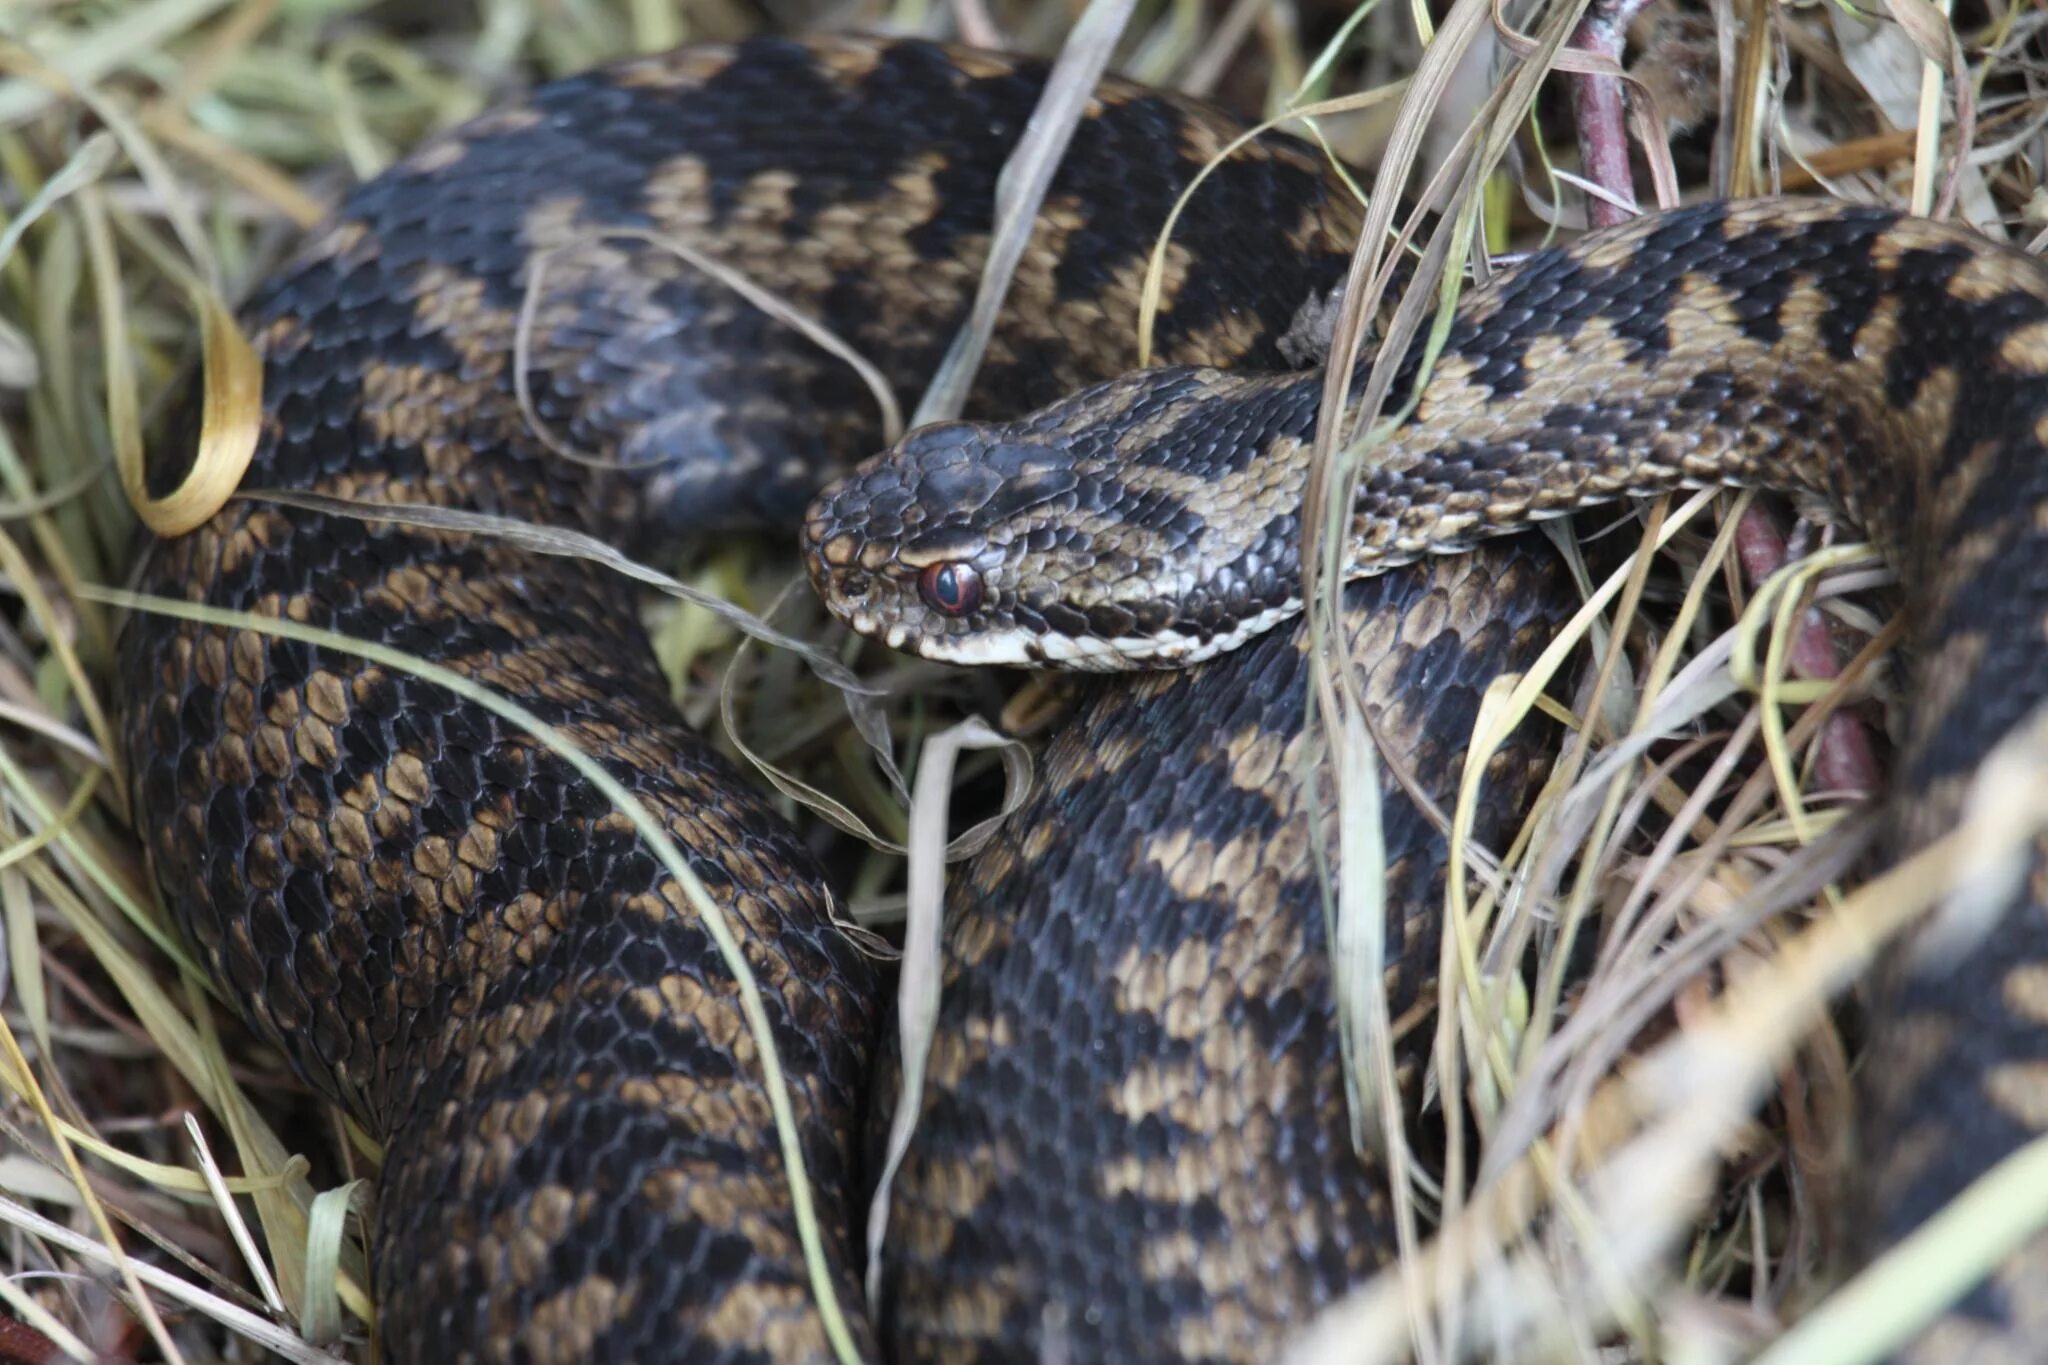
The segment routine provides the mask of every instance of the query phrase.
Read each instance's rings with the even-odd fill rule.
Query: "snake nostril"
[[[846,599],[858,601],[866,598],[870,590],[870,577],[864,572],[852,572],[845,575],[838,585],[840,594]]]

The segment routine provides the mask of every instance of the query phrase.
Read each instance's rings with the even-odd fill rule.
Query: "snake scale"
[[[895,1188],[878,1319],[862,1313],[860,1225],[896,1056],[879,1041],[881,974],[837,928],[824,871],[766,798],[678,718],[623,586],[592,565],[493,540],[241,500],[149,553],[143,588],[395,644],[518,699],[607,765],[673,834],[740,934],[788,1076],[833,1282],[861,1354],[896,1359],[1266,1359],[1307,1314],[1390,1257],[1384,1181],[1352,1150],[1341,1098],[1308,811],[1293,763],[1307,685],[1295,611],[1291,538],[1321,378],[1288,371],[1283,340],[1343,276],[1361,215],[1307,148],[1267,136],[1224,163],[1191,202],[1170,250],[1155,369],[1129,376],[1142,265],[1174,196],[1241,126],[1201,104],[1112,80],[1101,85],[1055,181],[968,409],[986,424],[928,428],[802,510],[881,440],[859,379],[665,247],[683,240],[827,322],[909,397],[930,374],[976,288],[997,177],[1044,80],[1034,63],[921,43],[828,39],[695,47],[561,82],[429,143],[357,191],[248,308],[265,378],[261,440],[245,486],[487,510],[598,533],[635,550],[721,526],[804,527],[814,582],[855,627],[939,657],[1112,663],[1104,640],[1211,662],[1103,683],[1049,750],[1035,797],[952,888],[944,1003],[918,1133]],[[124,743],[151,871],[180,925],[258,1033],[385,1144],[374,1241],[380,1336],[397,1361],[826,1359],[755,1053],[730,981],[695,913],[623,819],[555,754],[453,694],[342,652],[140,613],[123,635]],[[1752,481],[1824,492],[1881,541],[1910,586],[1920,673],[1894,808],[1912,843],[1950,825],[1975,766],[2048,690],[2048,271],[1967,232],[1835,204],[1689,208],[1538,255],[1468,296],[1419,407],[1360,490],[1357,561],[1370,572],[1597,501],[1704,480]],[[1863,1248],[1881,1247],[2038,1129],[2048,1014],[2048,858],[2038,858],[1993,935],[1943,959],[1892,962],[1864,1075],[1872,1172],[1858,1220]],[[1385,739],[1443,797],[1485,683],[1528,662],[1573,603],[1553,558],[1519,538],[1350,584],[1345,622]],[[2042,1342],[2048,1278],[2037,1250],[2018,1257],[1915,1347],[1928,1359]],[[1433,905],[1443,853],[1426,820],[1388,789],[1391,903]],[[1509,831],[1544,768],[1535,735],[1493,759],[1478,837]],[[1435,952],[1425,913],[1389,924],[1396,1003],[1417,999]],[[549,262],[532,307],[523,412],[512,366],[531,265]]]

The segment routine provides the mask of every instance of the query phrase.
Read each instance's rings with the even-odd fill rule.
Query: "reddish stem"
[[[64,1352],[53,1340],[24,1322],[11,1316],[0,1315],[0,1365],[51,1365],[64,1359]]]
[[[1816,741],[1814,779],[1818,791],[1868,793],[1879,788],[1879,767],[1864,724],[1846,712],[1836,711],[1825,723]],[[1773,521],[1762,507],[1751,506],[1736,531],[1736,551],[1751,584],[1760,584],[1787,561],[1787,546]],[[1805,610],[1795,631],[1787,662],[1793,674],[1804,679],[1832,679],[1840,674],[1840,654],[1821,610],[1811,607]]]
[[[1635,204],[1622,80],[1612,75],[1575,75],[1570,78],[1583,172],[1589,182],[1624,203]],[[1878,789],[1878,767],[1866,728],[1857,719],[1840,711],[1828,719],[1817,740],[1814,775],[1818,790],[1863,793]],[[1593,0],[1569,46],[1621,63],[1628,28],[1649,0]],[[1752,585],[1760,584],[1787,561],[1786,543],[1764,508],[1752,505],[1737,529],[1737,554]],[[1788,664],[1796,677],[1824,680],[1840,674],[1840,654],[1819,610],[1808,608],[1797,627]],[[1588,221],[1594,227],[1614,226],[1630,215],[1602,197],[1588,196]]]
[[[1632,182],[1623,85],[1618,76],[1578,74],[1570,78],[1583,173],[1588,181],[1628,205],[1636,203]],[[1648,0],[1594,0],[1569,43],[1570,47],[1621,63],[1628,28]],[[1632,215],[1603,197],[1588,195],[1588,223],[1595,228],[1618,225]]]

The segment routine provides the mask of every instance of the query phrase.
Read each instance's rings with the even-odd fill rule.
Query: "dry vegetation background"
[[[1084,10],[1044,0],[807,4],[802,0],[103,0],[0,0],[0,1018],[0,1359],[368,1359],[360,1217],[374,1155],[211,998],[156,906],[137,859],[107,726],[123,681],[108,672],[135,527],[121,484],[240,298],[342,192],[421,138],[545,78],[680,41],[822,27],[913,32],[1051,54]],[[1860,888],[1841,879],[1870,834],[1854,796],[1879,782],[1898,699],[1884,571],[1853,537],[1746,498],[1704,496],[1588,521],[1580,560],[1589,601],[1551,692],[1575,730],[1559,779],[1501,864],[1452,909],[1461,944],[1433,1081],[1472,1106],[1461,1160],[1478,1193],[1409,1191],[1419,1227],[1407,1266],[1341,1307],[1303,1346],[1304,1359],[1455,1358],[1504,1340],[1516,1359],[1867,1360],[2044,1216],[2048,1185],[2036,1156],[1895,1261],[1838,1288],[1832,1230],[1855,1045],[1854,977],[1874,944],[1940,891],[1953,849]],[[1095,8],[1123,71],[1269,115],[1347,104],[1296,124],[1387,185],[1451,174],[1489,251],[1509,255],[1628,203],[1784,189],[1950,210],[2020,244],[2048,229],[2039,3],[1897,0],[1874,12],[1827,0],[1662,0],[1635,14],[1579,1],[1150,0]],[[734,732],[893,840],[912,825],[833,698],[787,653],[748,645],[710,614],[668,602],[650,611],[692,718]],[[996,684],[866,654],[861,670],[890,689],[899,753],[963,710],[994,708]],[[753,544],[704,548],[684,568],[692,585],[764,614],[791,580],[788,560]],[[886,932],[903,907],[903,861],[848,841],[841,858],[856,911]],[[773,619],[792,634],[822,639],[819,614],[796,594]],[[1528,992],[1487,965],[1522,943],[1538,958]],[[2048,806],[2037,766],[2011,795],[2020,808]],[[1506,713],[1538,704],[1535,687],[1499,698]],[[1593,972],[1566,977],[1571,942]],[[992,787],[995,759],[962,774]]]

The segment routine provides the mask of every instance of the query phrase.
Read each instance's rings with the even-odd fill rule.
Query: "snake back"
[[[1265,1361],[1322,1306],[1391,1263],[1396,1245],[1389,1170],[1353,1132],[1318,863],[1342,876],[1336,793],[1303,730],[1313,671],[1304,631],[1279,629],[1198,668],[1097,684],[1045,753],[1038,792],[948,890],[944,986],[917,1128],[891,1192],[880,1326],[903,1360]],[[1437,812],[1453,808],[1483,694],[1500,675],[1527,670],[1579,603],[1561,558],[1541,538],[1525,537],[1348,586],[1341,627],[1380,752],[1386,922],[1384,983],[1391,1013],[1407,1025],[1395,1053],[1407,1106],[1420,1109],[1419,1063],[1436,1036],[1409,1016],[1434,988],[1447,857],[1443,835],[1394,774],[1411,773]],[[1469,835],[1483,847],[1505,848],[1545,777],[1557,738],[1554,725],[1527,723],[1489,758]],[[876,1087],[892,1094],[901,1065],[890,1040]]]
[[[804,1360],[826,1355],[756,1056],[727,972],[681,893],[606,801],[536,741],[433,685],[328,649],[142,614],[124,633],[125,746],[149,864],[168,906],[243,1014],[303,1075],[385,1141],[375,1272],[384,1347],[397,1360]],[[791,524],[815,486],[881,443],[872,400],[847,368],[696,269],[671,242],[711,256],[830,325],[876,364],[907,406],[963,318],[985,254],[996,178],[1044,83],[1037,65],[921,44],[832,39],[693,48],[559,83],[433,142],[360,189],[248,307],[265,374],[261,440],[245,486],[474,509],[589,531],[633,547],[693,529]],[[632,588],[589,565],[496,542],[242,500],[150,556],[145,590],[320,626],[406,650],[511,696],[597,757],[664,823],[731,920],[762,989],[792,1096],[838,1299],[870,1355],[855,1268],[862,1180],[856,1155],[879,975],[842,932],[819,865],[758,790],[680,720],[635,614]],[[1136,298],[1146,253],[1179,192],[1240,125],[1200,105],[1110,81],[1088,113],[1056,184],[972,401],[981,413],[1012,413],[1135,365]],[[1358,213],[1306,150],[1280,140],[1233,158],[1195,200],[1172,249],[1161,343],[1169,358],[1272,364],[1295,313],[1341,278]],[[531,284],[525,408],[512,372]],[[1288,226],[1270,249],[1236,232],[1244,221]],[[183,476],[171,461],[151,473],[158,495]]]
[[[1987,757],[2048,704],[2048,264],[1966,228],[1838,202],[1709,203],[1653,216],[1526,258],[1465,298],[1423,382],[1423,342],[1401,360],[1390,393],[1413,410],[1364,456],[1346,564],[1363,577],[1605,502],[1716,482],[1818,495],[1871,535],[1905,584],[1915,686],[1888,807],[1897,855],[1955,828]],[[1300,612],[1299,513],[1325,377],[1166,367],[1122,377],[1016,421],[925,429],[823,493],[805,518],[812,577],[836,613],[856,628],[935,659],[1130,668],[1205,658]],[[2048,834],[2002,871],[1987,913],[1938,913],[1885,957],[1873,993],[1860,1134],[1871,1179],[1855,1188],[1849,1221],[1861,1259],[1915,1229],[1989,1167],[2048,1129]],[[2038,1237],[1915,1348],[1931,1361],[1966,1347],[2038,1359],[2048,1283],[2048,1236]],[[978,586],[967,609],[931,593],[932,571]]]
[[[1088,110],[1037,226],[971,404],[991,426],[916,437],[950,469],[983,434],[1019,469],[1068,459],[1064,487],[981,510],[1124,512],[1185,548],[1228,522],[1248,535],[1197,612],[1170,617],[1150,598],[1065,597],[1071,577],[983,574],[1019,624],[1089,641],[1172,638],[1181,656],[1247,646],[1203,675],[1102,691],[1056,754],[1041,801],[962,883],[985,905],[954,929],[948,1083],[933,1093],[896,1205],[908,1235],[882,1268],[891,1355],[1001,1358],[1043,1343],[1241,1359],[1387,1255],[1383,1207],[1338,1129],[1309,922],[1247,925],[1263,894],[1299,910],[1315,837],[1298,789],[1236,780],[1280,763],[1300,711],[1251,709],[1217,679],[1301,686],[1290,637],[1250,638],[1290,614],[1288,473],[1313,427],[1322,378],[1276,372],[1345,269],[1360,213],[1298,144],[1262,140],[1204,182],[1167,251],[1157,370],[1087,389],[1131,369],[1144,261],[1178,193],[1241,126],[1192,102],[1109,81]],[[534,740],[444,691],[342,652],[142,615],[125,633],[125,748],[152,873],[180,924],[256,1031],[385,1143],[375,1270],[385,1347],[399,1360],[821,1359],[827,1354],[751,1038],[703,926],[619,814]],[[939,360],[978,282],[998,176],[1044,81],[1034,64],[920,44],[831,39],[688,49],[563,82],[429,144],[358,192],[249,307],[266,389],[251,486],[481,510],[592,532],[634,549],[721,527],[793,525],[807,497],[881,439],[856,375],[701,271],[677,243],[735,269],[841,333],[907,403]],[[1962,232],[1848,207],[1714,206],[1662,216],[1531,259],[1467,301],[1420,405],[1364,481],[1354,557],[1382,569],[1605,499],[1709,480],[1787,484],[1829,495],[1877,536],[1910,582],[1920,684],[1893,805],[1906,847],[1951,827],[1982,759],[2048,692],[2047,290],[2040,267]],[[766,798],[677,717],[624,585],[592,566],[493,541],[251,501],[154,550],[145,589],[360,635],[432,660],[517,699],[601,760],[668,827],[733,923],[763,991],[820,1207],[828,1275],[862,1354],[883,1348],[861,1313],[857,1232],[879,973],[840,930],[824,873]],[[1890,961],[1864,1081],[1875,1145],[1863,1245],[1885,1245],[2042,1125],[2034,1078],[2047,1057],[2048,853],[2038,853],[1991,935],[1954,947],[1933,933]],[[1541,573],[1504,548],[1497,581],[1437,565],[1351,599],[1398,607],[1441,673],[1396,650],[1381,701],[1436,683],[1453,713],[1486,667],[1511,667],[1549,620]],[[808,532],[821,587],[856,571],[913,603],[914,579],[966,543],[955,533],[871,555],[815,513]],[[1922,1345],[2021,1342],[2043,1278],[2030,1251]],[[1300,1067],[1307,1088],[1241,1115],[1295,1161],[1277,1176],[1189,1086],[1230,1075],[1277,1087]],[[866,518],[928,517],[918,491],[855,481]],[[1096,551],[1039,526],[1090,567],[1166,563],[1163,551]],[[1194,817],[1157,812],[1137,782],[1218,797]],[[1075,905],[1114,886],[1140,918],[1090,924]],[[1246,1244],[1236,1230],[1280,1207],[1300,1242]],[[1429,903],[1435,855],[1418,835],[1404,884]],[[1535,769],[1516,756],[1500,771],[1499,822]],[[1071,462],[1136,452],[1148,485]],[[1428,753],[1456,754],[1434,719],[1409,715]],[[1511,589],[1507,615],[1483,622],[1492,581]],[[1237,996],[1273,962],[1277,997]]]

